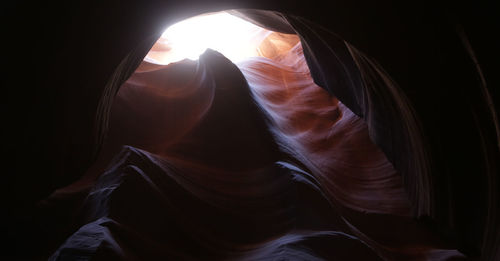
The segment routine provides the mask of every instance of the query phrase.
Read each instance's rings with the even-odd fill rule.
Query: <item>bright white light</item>
[[[258,56],[257,48],[262,41],[272,32],[224,12],[220,12],[191,18],[180,22],[169,27],[161,36],[160,41],[169,47],[168,55],[163,55],[162,59],[147,57],[146,60],[154,60],[153,62],[165,64],[181,60],[186,58],[195,60],[208,48],[218,51],[235,63],[249,57]]]

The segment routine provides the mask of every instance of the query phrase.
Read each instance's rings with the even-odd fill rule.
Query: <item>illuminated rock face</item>
[[[459,259],[463,256],[410,216],[410,204],[399,174],[369,137],[366,123],[334,97],[313,82],[297,36],[277,33],[259,29],[259,39],[251,58],[232,63],[219,53],[208,50],[196,61],[186,60],[170,63],[168,59],[180,56],[167,54],[176,48],[169,48],[168,39],[160,39],[146,59],[120,89],[112,108],[109,134],[97,166],[88,176],[100,176],[85,201],[83,224],[53,255],[53,260],[91,257],[104,260],[111,258],[148,260],[154,259],[239,260],[443,260],[454,257]],[[113,158],[105,171],[103,166]]]

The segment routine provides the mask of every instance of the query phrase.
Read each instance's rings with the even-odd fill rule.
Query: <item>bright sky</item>
[[[169,56],[168,61],[162,61],[162,63],[168,63],[178,61],[186,58],[195,60],[208,48],[218,51],[235,63],[249,57],[258,56],[257,48],[260,44],[271,32],[244,20],[224,12],[219,12],[195,17],[184,20],[169,27],[162,35],[160,39],[165,42],[172,48],[169,52]]]

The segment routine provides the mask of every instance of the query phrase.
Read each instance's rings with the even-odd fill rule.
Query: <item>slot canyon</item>
[[[430,260],[476,260],[495,261],[500,259],[500,152],[499,97],[498,12],[490,2],[449,3],[443,2],[401,3],[393,0],[371,1],[360,0],[312,1],[256,0],[104,1],[55,3],[8,2],[3,9],[5,71],[2,77],[5,93],[2,100],[3,175],[1,231],[5,238],[1,252],[2,260]]]

